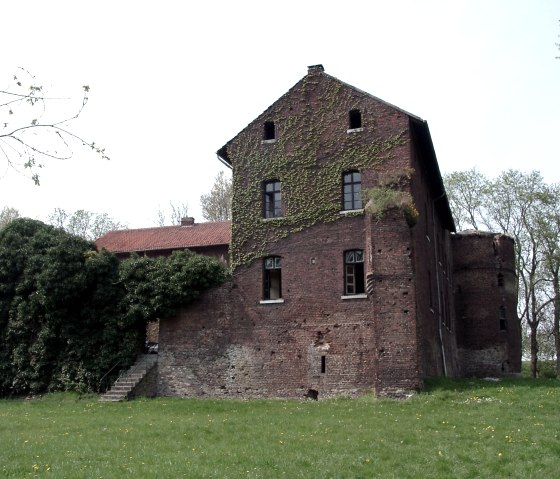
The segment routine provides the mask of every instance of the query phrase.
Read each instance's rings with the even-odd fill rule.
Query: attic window
[[[362,128],[362,124],[361,111],[358,109],[354,109],[349,111],[349,129],[352,130],[360,129]]]
[[[275,132],[275,125],[273,121],[268,121],[264,123],[263,141],[267,141],[274,140],[276,139]]]

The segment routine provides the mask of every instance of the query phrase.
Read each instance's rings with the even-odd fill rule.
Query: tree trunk
[[[555,343],[556,365],[556,374],[557,378],[560,378],[560,290],[559,273],[556,269],[553,279],[554,293],[554,315],[553,332]]]
[[[530,329],[530,341],[531,349],[530,353],[531,367],[531,377],[536,379],[538,370],[537,371],[538,361],[538,351],[537,328],[537,324],[533,322],[529,323]]]

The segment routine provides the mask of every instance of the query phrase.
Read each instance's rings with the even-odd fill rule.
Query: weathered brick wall
[[[452,241],[455,265],[454,269],[458,331],[457,337],[463,375],[500,375],[521,372],[521,350],[520,327],[517,311],[517,278],[515,272],[514,244],[512,239],[504,235],[473,231],[454,235]],[[500,306],[505,309],[505,328],[500,324]]]
[[[410,232],[401,213],[389,215],[380,222],[369,222],[374,237],[372,271],[374,292],[366,299],[343,299],[343,251],[351,247],[364,248],[366,217],[345,218],[335,229],[332,225],[319,225],[278,242],[273,252],[283,257],[282,270],[283,304],[259,304],[262,297],[262,266],[258,263],[238,270],[233,283],[208,292],[197,303],[185,309],[175,318],[162,321],[160,326],[159,395],[202,395],[236,397],[303,397],[310,390],[318,391],[319,397],[367,392],[375,389],[378,393],[396,395],[419,387],[415,321],[415,297],[409,248]],[[320,372],[324,360],[325,370]]]
[[[140,381],[131,393],[129,397],[154,397],[157,395],[158,383],[158,367],[157,362],[148,372],[144,378]]]
[[[256,397],[303,397],[310,390],[316,390],[321,398],[339,394],[353,394],[373,390],[375,383],[375,347],[372,302],[368,299],[343,300],[343,252],[350,248],[363,248],[365,238],[364,217],[341,218],[339,227],[319,225],[278,242],[272,252],[282,257],[282,285],[284,304],[259,304],[262,297],[262,263],[258,261],[237,271],[233,283],[208,292],[197,303],[185,309],[175,318],[161,322],[160,329],[159,393],[165,395],[198,395]],[[324,360],[325,370],[320,372]]]
[[[395,209],[386,214],[382,220],[372,222],[370,232],[372,240],[372,276],[373,286],[371,295],[374,306],[374,318],[376,342],[376,363],[377,373],[376,388],[378,392],[396,396],[421,387],[422,374],[420,369],[418,349],[416,290],[412,258],[411,231],[402,213]]]
[[[410,187],[414,202],[419,214],[417,223],[412,230],[412,244],[411,253],[413,260],[416,293],[419,366],[422,378],[445,375],[454,376],[459,374],[457,347],[455,337],[455,314],[453,300],[452,253],[451,249],[449,231],[444,228],[438,203],[443,198],[434,196],[429,182],[433,182],[433,172],[429,170],[426,159],[422,155],[415,142],[411,142],[412,167],[415,173],[412,179]]]

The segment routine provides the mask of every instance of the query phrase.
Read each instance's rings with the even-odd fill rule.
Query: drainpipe
[[[439,336],[441,352],[443,364],[444,376],[448,376],[447,372],[446,357],[443,339],[442,324],[442,303],[441,296],[440,275],[438,265],[438,252],[437,235],[436,226],[435,203],[444,197],[446,194],[445,192],[441,195],[432,201],[433,236],[434,238],[434,249],[435,267],[436,279],[438,302],[438,310]]]

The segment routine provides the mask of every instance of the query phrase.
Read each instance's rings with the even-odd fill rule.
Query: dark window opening
[[[354,109],[349,112],[349,129],[357,129],[362,127],[362,123],[361,112],[359,109]]]
[[[275,131],[275,125],[273,121],[268,121],[264,123],[264,134],[263,139],[266,140],[272,140],[276,138]]]
[[[499,273],[497,277],[497,283],[499,287],[503,287],[504,285],[504,278],[503,274]]]
[[[282,298],[281,283],[281,258],[277,256],[264,258],[264,270],[263,295],[265,300],[273,300]]]
[[[363,250],[352,250],[345,252],[345,261],[344,280],[345,286],[344,290],[346,295],[364,294],[365,290],[364,285],[364,259]]]
[[[321,372],[323,375],[326,371],[326,356],[322,355],[324,356],[321,356]]]
[[[500,330],[503,331],[507,330],[506,310],[504,306],[500,306],[499,315],[499,320]]]
[[[362,209],[361,182],[361,174],[357,171],[343,173],[343,211]]]
[[[269,181],[264,184],[264,217],[269,218],[282,217],[281,198],[281,183],[275,180],[273,181]]]

